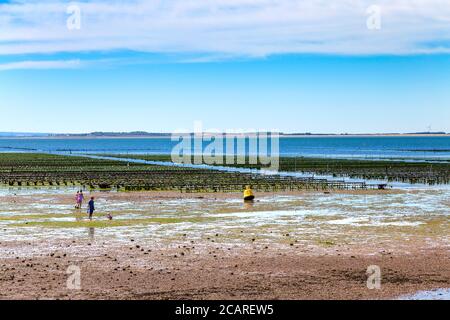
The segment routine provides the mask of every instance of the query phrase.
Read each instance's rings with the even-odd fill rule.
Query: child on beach
[[[82,190],[80,190],[78,194],[78,202],[77,200],[79,208],[81,209],[83,201],[84,201],[84,196]]]
[[[87,212],[89,216],[89,220],[92,220],[93,212],[94,214],[95,208],[94,197],[91,197],[90,201],[88,203]],[[107,215],[106,213],[106,217],[108,220],[112,220],[113,218],[111,214],[109,212]]]
[[[75,209],[79,209],[80,208],[79,205],[79,191],[77,191],[75,198],[76,202]]]
[[[95,210],[94,201],[94,197],[91,197],[91,198],[88,204],[88,211],[87,209],[89,216],[89,220],[92,220],[92,216]]]

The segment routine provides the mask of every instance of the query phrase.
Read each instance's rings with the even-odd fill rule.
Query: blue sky
[[[287,132],[309,132],[358,133],[427,131],[430,125],[433,131],[450,131],[450,62],[448,29],[442,27],[438,19],[432,30],[424,30],[418,39],[407,38],[411,28],[390,30],[389,23],[395,26],[394,19],[388,20],[368,47],[364,10],[359,10],[363,27],[355,31],[348,25],[349,17],[358,22],[359,16],[345,6],[336,21],[346,18],[331,35],[323,36],[321,32],[337,28],[324,23],[327,17],[317,9],[317,21],[306,21],[289,16],[283,18],[291,23],[282,30],[272,24],[273,17],[261,17],[262,8],[256,13],[248,0],[236,0],[233,16],[254,17],[254,22],[250,26],[229,17],[219,0],[212,14],[201,12],[206,9],[193,0],[194,9],[181,7],[182,19],[166,28],[168,21],[161,18],[160,25],[144,26],[136,24],[144,4],[156,21],[163,10],[151,1],[138,1],[131,5],[118,1],[122,6],[111,10],[111,24],[108,28],[95,14],[104,10],[104,1],[81,2],[80,7],[88,12],[81,21],[83,26],[75,35],[63,29],[60,34],[52,23],[64,23],[67,16],[63,2],[51,1],[31,2],[43,16],[30,15],[30,2],[10,2],[0,7],[0,24],[6,32],[0,35],[0,109],[3,119],[0,131],[53,132],[125,131],[142,130],[155,132],[181,129],[192,130],[194,121],[201,120],[205,129],[275,129]],[[291,29],[309,30],[310,39],[301,43],[296,33],[285,35]],[[387,7],[386,12],[401,20],[417,18],[394,11],[397,7]],[[224,34],[224,25],[217,26],[207,18],[214,14],[227,28]],[[125,19],[115,21],[115,14],[125,11]],[[430,12],[422,10],[429,20],[436,13],[427,7]],[[200,15],[206,25],[194,26]],[[163,36],[151,33],[152,28],[159,28]],[[290,11],[277,7],[280,16]]]

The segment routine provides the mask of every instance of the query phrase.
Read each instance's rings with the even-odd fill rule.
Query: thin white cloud
[[[68,1],[18,1],[0,6],[0,55],[93,51],[126,50],[161,53],[198,53],[216,56],[261,56],[283,53],[368,54],[391,54],[450,53],[450,0],[249,0],[143,0],[119,1],[92,0],[78,3],[81,10],[81,30],[70,30],[66,26]],[[366,25],[367,8],[377,4],[381,9],[381,30],[369,30]]]
[[[23,61],[15,62],[0,64],[0,71],[12,70],[27,69],[71,69],[78,68],[82,66],[82,62],[79,60],[57,60],[39,61],[35,61],[29,60],[31,61]]]

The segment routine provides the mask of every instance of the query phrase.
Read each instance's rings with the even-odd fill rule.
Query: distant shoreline
[[[323,134],[301,135],[289,135],[291,134],[284,135],[280,135],[280,137],[286,138],[293,137],[291,138],[308,137],[316,138],[319,137],[334,137],[338,138],[345,137],[450,137],[450,133],[440,134],[422,134],[418,133],[398,134],[385,134],[381,133],[383,134]]]
[[[88,140],[99,139],[171,139],[171,135],[163,134],[161,135],[106,135],[102,136],[90,135],[62,135],[40,136],[0,136],[0,139],[12,139],[16,140],[33,139],[41,140],[44,139],[84,139]],[[297,134],[280,134],[279,138],[354,138],[358,137],[362,138],[381,137],[450,137],[450,133],[429,133],[431,134],[422,133],[392,134],[379,133],[381,134],[303,134],[305,135]],[[247,137],[250,136],[255,136],[255,133],[238,133],[236,134],[229,134],[226,136],[237,136],[242,135]],[[203,133],[206,137],[214,135],[210,133]],[[189,135],[187,134],[178,134],[174,137],[181,135]]]

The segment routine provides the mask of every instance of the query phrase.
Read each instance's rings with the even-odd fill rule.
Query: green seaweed
[[[185,223],[198,223],[214,221],[218,219],[211,217],[198,217],[194,218],[155,218],[133,219],[127,219],[105,220],[100,220],[60,221],[33,221],[21,223],[15,223],[8,225],[12,227],[36,227],[59,228],[74,228],[89,227],[102,228],[113,227],[132,226],[139,225],[162,224]]]

